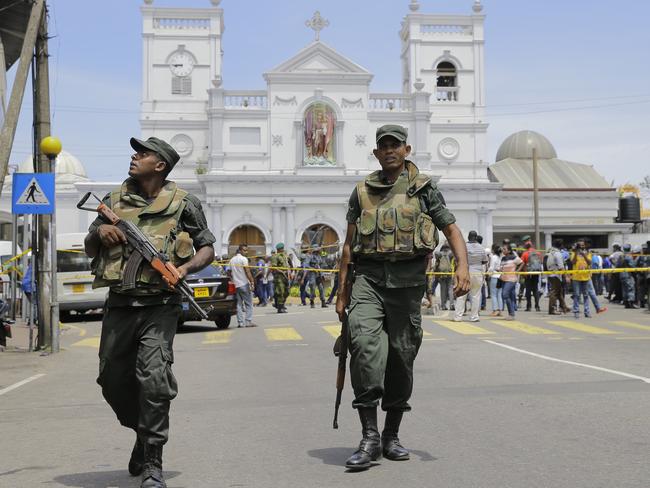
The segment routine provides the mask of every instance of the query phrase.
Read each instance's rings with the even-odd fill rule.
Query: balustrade
[[[390,111],[405,112],[411,110],[411,99],[409,95],[395,94],[371,94],[369,98],[369,109],[372,111]]]
[[[448,24],[420,24],[420,32],[424,34],[450,34],[472,35],[472,25]]]
[[[183,29],[187,30],[196,29],[208,29],[210,24],[210,20],[206,18],[170,18],[165,17],[161,18],[153,18],[153,25],[155,29]]]
[[[267,109],[267,91],[226,91],[224,94],[224,108],[233,108],[262,109]]]
[[[441,102],[456,102],[458,99],[458,87],[436,87],[435,98],[436,96],[436,101]]]

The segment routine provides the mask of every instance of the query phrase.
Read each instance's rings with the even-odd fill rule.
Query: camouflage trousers
[[[622,289],[623,300],[633,302],[635,301],[635,279],[631,274],[627,273],[621,273],[620,278]]]
[[[177,383],[172,372],[173,354],[172,346],[181,309],[178,304],[162,304],[150,306],[139,306],[107,307],[103,319],[99,355],[99,374],[97,381],[107,402],[112,408],[123,426],[133,429],[143,443],[164,445],[168,438],[170,401],[177,396]]]
[[[284,306],[290,290],[289,283],[287,277],[283,274],[279,273],[275,273],[274,278],[274,297],[277,303],[278,307]]]
[[[357,275],[353,284],[348,318],[349,322],[349,337],[351,381],[355,397],[352,406],[358,408],[377,406],[380,401],[383,410],[410,411],[409,401],[413,387],[413,365],[422,341],[423,332],[421,326],[421,300],[425,290],[425,285],[405,288],[385,288],[374,283],[363,275]]]

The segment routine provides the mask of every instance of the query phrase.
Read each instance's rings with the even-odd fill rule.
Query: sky
[[[650,13],[650,1],[641,0],[483,0],[486,32],[486,71],[488,135],[488,161],[493,161],[500,143],[509,135],[523,129],[539,131],[551,141],[561,159],[593,165],[607,180],[615,184],[638,183],[650,172],[650,31],[646,26]],[[131,151],[127,140],[140,134],[139,115],[142,69],[141,0],[50,0],[50,72],[52,112],[52,133],[62,140],[64,149],[81,159],[91,179],[117,181],[125,176]],[[331,23],[321,34],[321,40],[374,74],[370,92],[400,92],[401,82],[398,30],[411,0],[222,0],[225,22],[223,80],[225,89],[266,89],[263,73],[291,57],[313,40],[313,32],[303,24],[317,9]],[[10,163],[19,164],[31,154],[31,99],[27,90]],[[471,14],[472,0],[420,0],[421,13]],[[209,7],[209,0],[154,0],[154,6],[179,7]],[[7,77],[11,87],[16,64]]]

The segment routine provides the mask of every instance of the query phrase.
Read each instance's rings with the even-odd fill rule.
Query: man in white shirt
[[[229,261],[230,272],[231,278],[236,288],[237,310],[237,315],[238,327],[255,327],[256,325],[252,323],[253,309],[253,296],[254,282],[248,263],[248,259],[245,257],[249,249],[245,243],[238,246],[237,254]]]
[[[477,241],[477,231],[470,231],[468,235],[467,250],[471,283],[470,292],[467,294],[456,298],[454,316],[452,320],[456,322],[460,322],[465,311],[465,303],[469,297],[471,301],[471,305],[470,322],[479,322],[479,310],[481,302],[481,290],[484,280],[485,266],[489,260],[486,252],[482,245]]]

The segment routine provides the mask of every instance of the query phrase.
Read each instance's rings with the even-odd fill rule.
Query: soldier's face
[[[375,156],[378,160],[384,171],[391,172],[398,170],[404,166],[406,158],[411,153],[411,146],[401,142],[393,136],[385,136],[378,141],[377,148],[373,152]]]
[[[162,173],[165,169],[166,165],[165,161],[161,161],[156,153],[149,151],[138,151],[131,156],[131,161],[128,173],[131,177],[138,179],[148,177],[158,173]]]

